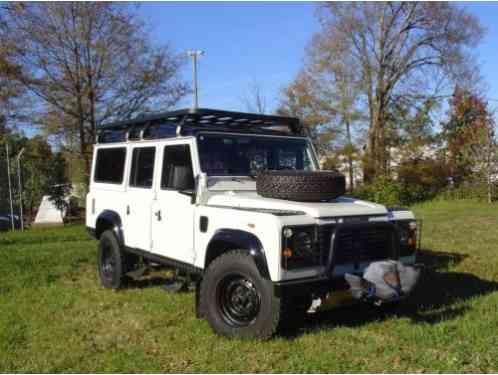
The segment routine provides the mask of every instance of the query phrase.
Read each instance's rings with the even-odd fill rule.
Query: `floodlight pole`
[[[24,146],[17,156],[18,177],[19,194],[19,198],[20,202],[19,201],[20,207],[20,219],[21,231],[24,231],[23,206],[22,196],[23,190],[22,186],[21,169],[21,157],[25,150]]]
[[[193,73],[193,84],[194,88],[193,99],[193,109],[197,109],[198,107],[198,88],[197,67],[197,59],[204,54],[204,51],[200,50],[190,50],[188,51],[187,52],[187,56],[192,57]]]
[[[9,190],[10,210],[10,216],[11,226],[12,230],[15,230],[14,221],[14,214],[13,209],[12,194],[11,179],[10,170],[9,151],[8,142],[6,142],[6,153],[7,165],[8,185]]]

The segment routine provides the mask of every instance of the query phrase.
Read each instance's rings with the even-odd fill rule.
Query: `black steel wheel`
[[[125,284],[125,271],[126,269],[123,252],[115,235],[111,230],[106,230],[101,235],[98,248],[98,268],[101,284],[104,288],[119,289]]]
[[[244,250],[234,250],[223,254],[210,263],[204,275],[200,288],[200,308],[204,315],[215,332],[223,336],[234,337],[270,338],[276,331],[280,320],[281,300],[275,295],[271,281],[263,278],[260,274],[256,265],[250,254]]]
[[[237,327],[248,326],[254,322],[260,310],[261,298],[252,281],[242,275],[236,274],[229,274],[219,283],[217,293],[217,302],[222,316],[226,323],[232,326]]]

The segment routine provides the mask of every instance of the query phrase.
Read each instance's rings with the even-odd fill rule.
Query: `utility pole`
[[[10,210],[10,216],[11,226],[12,230],[15,230],[14,219],[13,205],[12,196],[11,177],[10,172],[10,164],[9,157],[10,159],[9,151],[8,142],[6,142],[6,151],[7,165],[8,185],[9,190]]]
[[[19,195],[19,201],[20,215],[20,219],[21,231],[24,231],[23,207],[22,194],[23,190],[22,186],[21,169],[21,163],[20,161],[21,157],[25,150],[24,146],[17,156],[18,177]]]
[[[193,84],[194,88],[193,99],[193,108],[194,110],[198,108],[198,89],[197,68],[197,61],[198,57],[204,55],[204,51],[200,50],[191,50],[187,51],[187,56],[192,57],[193,71]]]

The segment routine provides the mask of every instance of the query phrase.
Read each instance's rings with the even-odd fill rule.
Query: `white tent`
[[[39,207],[34,223],[37,224],[62,224],[63,222],[61,212],[54,204],[54,203],[49,200],[49,196],[43,196],[42,201]]]

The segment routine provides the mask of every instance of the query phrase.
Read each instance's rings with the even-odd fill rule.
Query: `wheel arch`
[[[209,242],[206,251],[204,263],[204,269],[206,269],[213,260],[224,253],[231,250],[238,249],[242,249],[247,250],[254,260],[257,267],[262,277],[269,280],[271,279],[264,249],[258,237],[252,233],[241,230],[233,229],[218,229]]]
[[[114,230],[120,245],[124,245],[124,238],[122,225],[122,221],[120,215],[116,212],[112,210],[105,210],[99,214],[96,221],[95,234],[95,238],[99,239],[102,234],[105,230]]]

